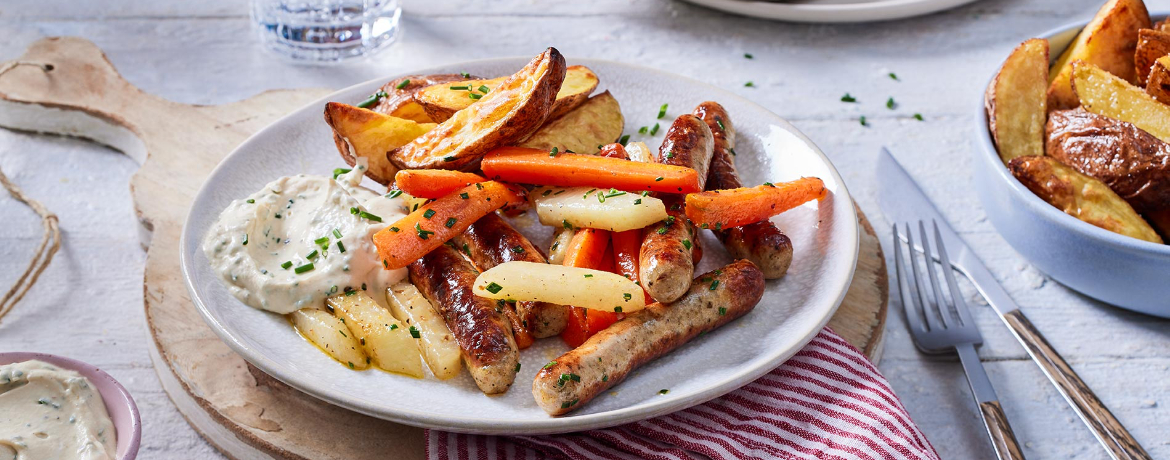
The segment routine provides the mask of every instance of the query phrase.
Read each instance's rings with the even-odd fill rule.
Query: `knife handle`
[[[1018,308],[1002,315],[1004,320],[1032,357],[1102,444],[1113,459],[1121,460],[1140,459],[1151,459],[1148,454],[1061,356],[1056,351]]]
[[[998,401],[987,401],[980,403],[980,410],[986,427],[990,436],[999,460],[1024,460],[1025,458],[1005,415]]]

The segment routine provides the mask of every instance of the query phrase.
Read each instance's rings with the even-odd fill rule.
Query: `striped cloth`
[[[542,436],[484,436],[428,430],[426,434],[427,457],[431,460],[560,459],[684,460],[709,458],[719,460],[748,459],[939,459],[938,455],[906,411],[879,371],[856,349],[827,327],[791,359],[756,381],[713,401],[668,415],[616,427],[569,434]]]

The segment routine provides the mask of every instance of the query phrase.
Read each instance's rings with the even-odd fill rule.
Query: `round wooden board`
[[[123,79],[93,42],[73,37],[58,37],[36,41],[20,60],[52,64],[55,68],[48,73],[35,66],[19,66],[0,76],[0,127],[87,138],[127,153],[142,165],[130,184],[147,254],[144,281],[144,306],[152,348],[153,363],[165,390],[192,426],[227,456],[236,459],[363,459],[382,458],[423,459],[423,431],[337,408],[295,390],[253,368],[217,338],[191,304],[180,273],[178,255],[180,229],[195,192],[220,159],[256,131],[288,112],[332,92],[324,89],[269,91],[240,102],[215,106],[197,106],[175,103],[144,93]],[[852,286],[829,326],[876,363],[880,359],[888,296],[888,282],[884,257],[874,231],[859,208],[858,215],[863,228],[858,265]]]

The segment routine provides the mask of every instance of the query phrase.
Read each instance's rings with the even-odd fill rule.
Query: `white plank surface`
[[[996,234],[970,190],[971,129],[983,84],[1010,49],[1032,35],[1091,15],[1102,0],[984,0],[960,9],[923,18],[870,25],[796,25],[741,18],[670,1],[605,0],[601,2],[499,1],[406,1],[402,41],[369,61],[334,67],[292,66],[260,52],[250,34],[246,2],[241,0],[76,2],[68,0],[6,0],[0,6],[0,60],[17,57],[30,42],[48,35],[78,35],[96,42],[130,81],[149,92],[188,103],[227,103],[271,88],[336,87],[435,64],[489,57],[534,54],[545,46],[557,46],[566,56],[610,59],[664,69],[736,91],[788,118],[819,144],[834,161],[885,241],[890,232],[874,200],[873,166],[879,146],[888,145],[901,158],[1031,318],[1155,458],[1170,458],[1170,322],[1122,311],[1082,297],[1038,273]],[[0,131],[0,166],[29,193],[60,215],[65,246],[36,288],[0,326],[0,350],[33,350],[62,354],[96,364],[120,379],[136,397],[145,421],[142,459],[215,458],[214,450],[189,428],[162,392],[149,361],[141,304],[142,256],[126,183],[137,165],[118,153],[80,141]],[[985,305],[974,312],[987,341],[980,353],[1029,458],[1106,459],[1089,432]],[[894,300],[882,368],[907,407],[944,458],[992,458],[957,360],[920,355],[911,345]],[[40,234],[35,216],[7,196],[0,196],[0,284],[6,287],[22,268]],[[1170,0],[1151,1],[1150,10],[1170,10]],[[859,98],[858,105],[838,102],[846,91]],[[884,108],[888,96],[898,101],[896,111]],[[864,114],[871,127],[857,123]]]

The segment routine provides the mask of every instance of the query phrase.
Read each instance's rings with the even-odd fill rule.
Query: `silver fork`
[[[895,271],[904,311],[915,345],[924,353],[944,353],[953,349],[958,354],[974,397],[980,409],[985,426],[1000,460],[1023,459],[1023,454],[999,402],[994,389],[975,351],[975,347],[981,344],[982,338],[959,289],[937,225],[932,221],[937,254],[950,294],[949,304],[940,285],[925,223],[920,220],[918,226],[920,241],[931,291],[927,291],[926,284],[921,273],[918,253],[915,249],[915,239],[909,223],[905,224],[911,277],[907,276],[898,224],[893,225]]]

